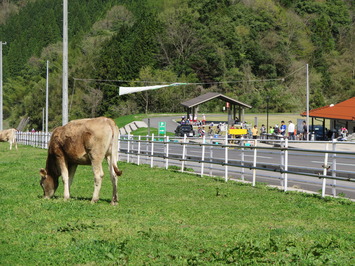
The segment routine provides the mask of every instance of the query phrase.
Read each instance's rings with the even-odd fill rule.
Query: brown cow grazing
[[[17,149],[16,134],[17,130],[13,128],[5,130],[0,130],[0,142],[9,142],[10,144],[10,150],[12,150],[12,145],[15,144],[15,148]]]
[[[118,200],[117,183],[117,176],[120,176],[122,172],[117,168],[118,152],[118,128],[113,120],[105,117],[98,118],[74,120],[63,126],[54,129],[49,143],[46,169],[40,169],[41,179],[41,185],[43,189],[45,198],[51,198],[54,194],[58,186],[58,177],[62,176],[64,188],[64,199],[70,199],[70,187],[72,183],[74,175],[78,165],[91,165],[94,173],[94,191],[92,199],[93,203],[99,201],[99,194],[104,173],[102,169],[102,162],[105,157],[108,161],[110,174],[113,187],[113,192],[111,204],[116,205]]]

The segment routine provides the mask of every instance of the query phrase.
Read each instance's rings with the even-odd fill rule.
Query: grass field
[[[225,183],[218,179],[210,178],[203,178],[175,171],[123,163],[118,164],[123,170],[123,175],[119,180],[119,191],[120,201],[118,206],[110,206],[110,201],[112,188],[107,173],[102,187],[100,201],[94,205],[90,203],[93,190],[93,179],[90,166],[79,166],[71,191],[72,199],[65,202],[63,198],[63,187],[61,183],[54,199],[46,200],[42,198],[42,190],[39,185],[39,168],[45,166],[46,150],[37,149],[20,145],[18,151],[8,151],[8,143],[0,143],[0,175],[1,179],[0,196],[0,265],[145,265],[219,265],[231,263],[250,264],[347,265],[354,265],[355,261],[354,245],[355,239],[354,203],[343,199],[321,198],[317,196],[297,193],[283,193],[260,184],[254,188],[248,185],[231,182]]]

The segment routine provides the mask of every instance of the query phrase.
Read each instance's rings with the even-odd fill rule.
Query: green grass
[[[90,166],[79,166],[71,191],[72,200],[63,201],[63,187],[61,183],[54,199],[46,200],[42,198],[42,190],[39,185],[39,168],[45,165],[47,151],[19,145],[19,151],[9,151],[7,143],[0,143],[0,175],[1,179],[0,196],[0,265],[109,265],[118,264],[141,265],[219,265],[232,263],[247,264],[283,264],[316,265],[328,264],[341,265],[354,265],[354,229],[354,204],[348,200],[327,198],[323,199],[318,196],[298,193],[284,193],[259,184],[254,188],[249,185],[232,182],[225,183],[218,179],[197,176],[163,169],[124,163],[119,163],[119,167],[123,169],[123,175],[119,180],[119,193],[120,201],[118,206],[110,206],[110,201],[112,188],[106,170],[99,203],[95,204],[90,203],[93,190],[93,179]]]
[[[119,127],[123,127],[128,124],[134,121],[142,121],[143,119],[148,117],[148,115],[142,114],[139,114],[135,115],[130,115],[122,116],[118,118],[114,119],[114,120],[118,126]],[[148,128],[140,128],[136,130],[131,132],[132,135],[139,135],[144,136],[148,135]],[[153,134],[158,135],[158,129],[153,127],[150,127],[149,133],[151,133],[149,135]],[[168,114],[154,114],[155,117],[156,116],[165,116]],[[175,135],[173,134],[175,133],[167,132],[166,135],[171,136]],[[149,115],[149,117],[152,117],[153,115]]]
[[[128,124],[134,121],[141,121],[148,116],[144,114],[137,114],[135,115],[131,115],[121,116],[118,118],[114,119],[114,120],[118,126],[119,127],[123,127]]]

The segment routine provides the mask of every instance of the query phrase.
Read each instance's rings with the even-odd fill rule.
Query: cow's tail
[[[118,157],[118,142],[119,132],[118,128],[115,123],[112,127],[112,132],[113,132],[112,136],[111,145],[112,149],[111,160],[111,171],[113,170],[117,176],[121,176],[122,175],[122,171],[120,170],[119,169],[117,165]]]

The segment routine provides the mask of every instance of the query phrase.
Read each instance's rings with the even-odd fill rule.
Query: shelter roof
[[[329,119],[346,120],[354,121],[355,119],[355,97],[354,97],[340,103],[334,105],[330,105],[314,109],[309,111],[309,117],[325,118]],[[308,112],[304,112],[300,114],[303,116],[306,116]]]
[[[218,98],[226,102],[228,102],[231,104],[238,105],[247,108],[252,108],[251,106],[241,102],[229,97],[222,94],[213,92],[210,92],[192,99],[186,101],[181,103],[184,106],[188,108],[192,108],[193,107],[201,104],[216,98]]]

